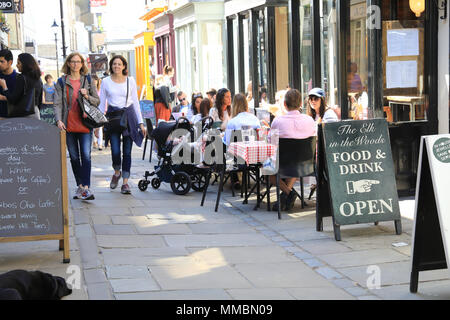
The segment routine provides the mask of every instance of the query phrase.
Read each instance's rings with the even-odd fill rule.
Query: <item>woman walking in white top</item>
[[[112,158],[112,165],[115,172],[111,180],[110,189],[116,189],[118,185],[120,178],[123,177],[123,184],[121,190],[121,194],[131,194],[131,190],[128,184],[131,167],[131,154],[133,141],[138,145],[142,144],[142,139],[146,134],[146,130],[144,126],[137,94],[137,88],[135,80],[131,77],[128,77],[127,62],[123,56],[117,55],[112,58],[109,65],[111,76],[104,79],[101,84],[100,95],[100,104],[99,109],[106,113],[109,122],[105,127],[110,139]],[[121,137],[122,139],[122,153],[121,150]],[[139,128],[141,132],[137,132]]]

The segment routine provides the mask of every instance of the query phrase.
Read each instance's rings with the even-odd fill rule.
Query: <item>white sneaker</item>
[[[75,192],[75,196],[74,194],[73,199],[81,199],[82,197],[82,193],[84,192],[84,188],[78,187]]]

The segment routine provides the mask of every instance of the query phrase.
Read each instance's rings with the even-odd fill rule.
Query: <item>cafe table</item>
[[[245,199],[243,204],[248,204],[248,199],[252,193],[255,193],[255,189],[256,187],[257,203],[255,210],[259,207],[262,200],[260,193],[260,185],[263,177],[260,174],[260,169],[265,161],[277,153],[277,146],[263,141],[249,141],[247,142],[234,142],[229,145],[227,149],[227,152],[237,158],[244,159],[247,168],[251,166],[256,167],[256,184],[247,194],[247,179],[246,174],[244,175],[243,180],[245,192]],[[245,169],[245,174],[250,170]]]

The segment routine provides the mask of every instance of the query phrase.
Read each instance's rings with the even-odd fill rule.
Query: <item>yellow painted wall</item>
[[[153,92],[150,79],[151,75],[150,64],[149,48],[153,47],[155,46],[154,37],[154,32],[145,32],[135,38],[135,42],[136,46],[135,48],[136,68],[136,81],[139,88],[141,88],[138,93],[140,98],[142,88],[146,87],[146,94],[145,96],[147,100],[153,100]]]

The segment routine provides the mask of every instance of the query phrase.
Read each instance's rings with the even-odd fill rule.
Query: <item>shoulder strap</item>
[[[128,107],[128,103],[129,89],[129,77],[127,77],[127,89],[126,102],[126,106],[124,107]]]

